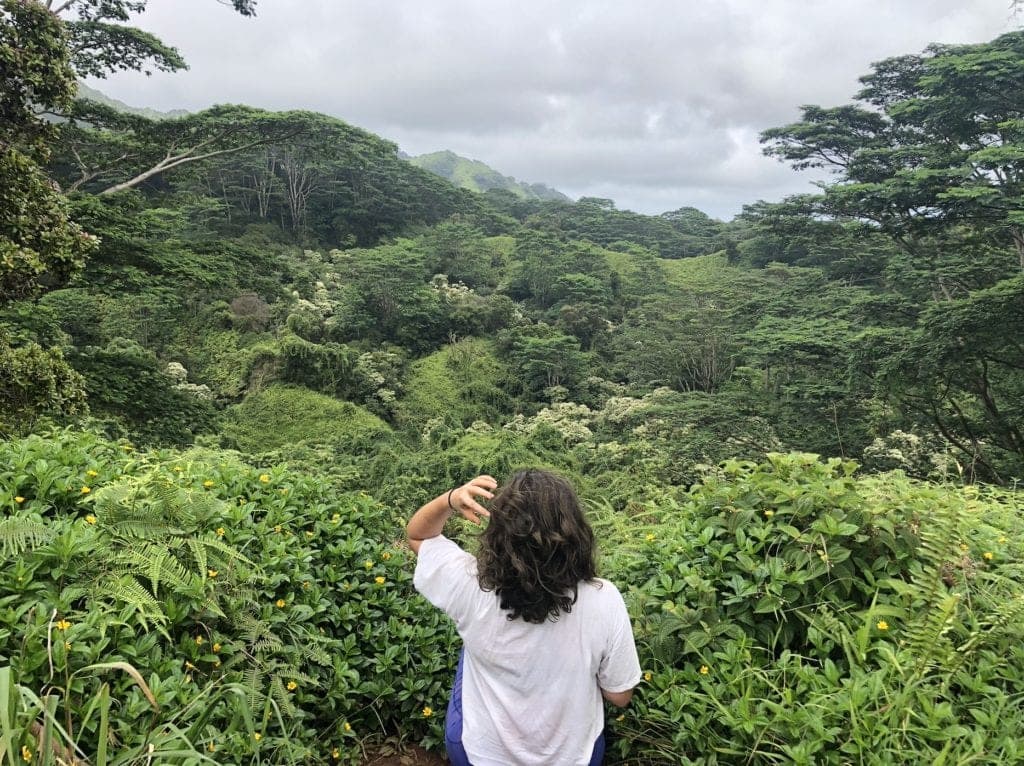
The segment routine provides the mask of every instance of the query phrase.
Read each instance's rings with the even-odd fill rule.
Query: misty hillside
[[[165,112],[149,108],[143,108],[131,106],[119,100],[110,97],[98,90],[87,86],[83,83],[78,83],[77,98],[91,100],[112,108],[118,111],[143,117],[149,119],[164,119],[182,117],[190,114],[186,109],[176,109]]]
[[[484,192],[494,189],[504,189],[523,199],[570,201],[568,196],[541,183],[527,183],[501,174],[482,162],[462,157],[449,150],[445,150],[409,158],[411,163],[444,178],[459,187],[478,192]]]

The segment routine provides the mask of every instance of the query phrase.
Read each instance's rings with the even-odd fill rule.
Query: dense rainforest
[[[395,144],[329,115],[228,105],[169,115],[120,108],[76,83],[120,69],[182,69],[178,51],[127,22],[145,0],[0,0],[0,718],[0,764],[360,763],[383,742],[439,748],[459,637],[413,590],[401,525],[418,504],[482,471],[501,477],[520,465],[549,466],[577,483],[601,542],[601,572],[625,592],[646,675],[630,708],[608,713],[611,763],[1024,763],[1024,583],[1019,483],[1024,476],[1024,32],[973,45],[941,45],[872,64],[850,105],[803,107],[800,121],[763,132],[765,152],[795,167],[833,170],[818,194],[751,203],[729,223],[687,206],[654,217],[617,209],[613,200],[460,188],[404,159]],[[471,547],[476,530],[453,521],[450,533]],[[232,0],[238,13],[253,14],[252,0]]]

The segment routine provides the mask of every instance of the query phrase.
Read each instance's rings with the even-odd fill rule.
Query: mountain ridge
[[[462,188],[481,193],[494,189],[504,189],[523,199],[564,201],[571,202],[571,198],[561,192],[542,183],[528,183],[500,173],[481,161],[463,157],[450,150],[442,150],[421,155],[405,157],[410,163],[435,174]]]

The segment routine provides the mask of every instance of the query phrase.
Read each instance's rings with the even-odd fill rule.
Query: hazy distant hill
[[[529,199],[571,201],[566,195],[543,184],[529,184],[501,174],[480,161],[465,158],[446,150],[408,158],[411,163],[435,174],[462,188],[478,192],[484,192],[491,189],[505,189],[522,198]]]
[[[180,117],[187,115],[189,111],[179,109],[163,112],[147,108],[139,108],[130,106],[116,99],[111,98],[100,91],[90,88],[82,83],[78,83],[78,97],[103,104],[125,113],[132,114],[151,119],[164,119]]]

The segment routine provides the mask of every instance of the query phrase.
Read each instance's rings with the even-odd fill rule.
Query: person
[[[602,763],[604,752],[604,712],[602,697],[618,707],[627,705],[642,674],[623,597],[611,582],[596,577],[593,533],[583,514],[574,489],[566,479],[544,470],[530,469],[515,473],[499,492],[496,480],[484,474],[426,503],[411,518],[406,529],[410,548],[417,554],[413,585],[428,601],[451,617],[464,643],[447,712],[445,737],[450,761],[457,766],[583,766]],[[484,517],[490,520],[479,539],[479,550],[475,557],[441,534],[446,521],[454,512],[479,525]]]

